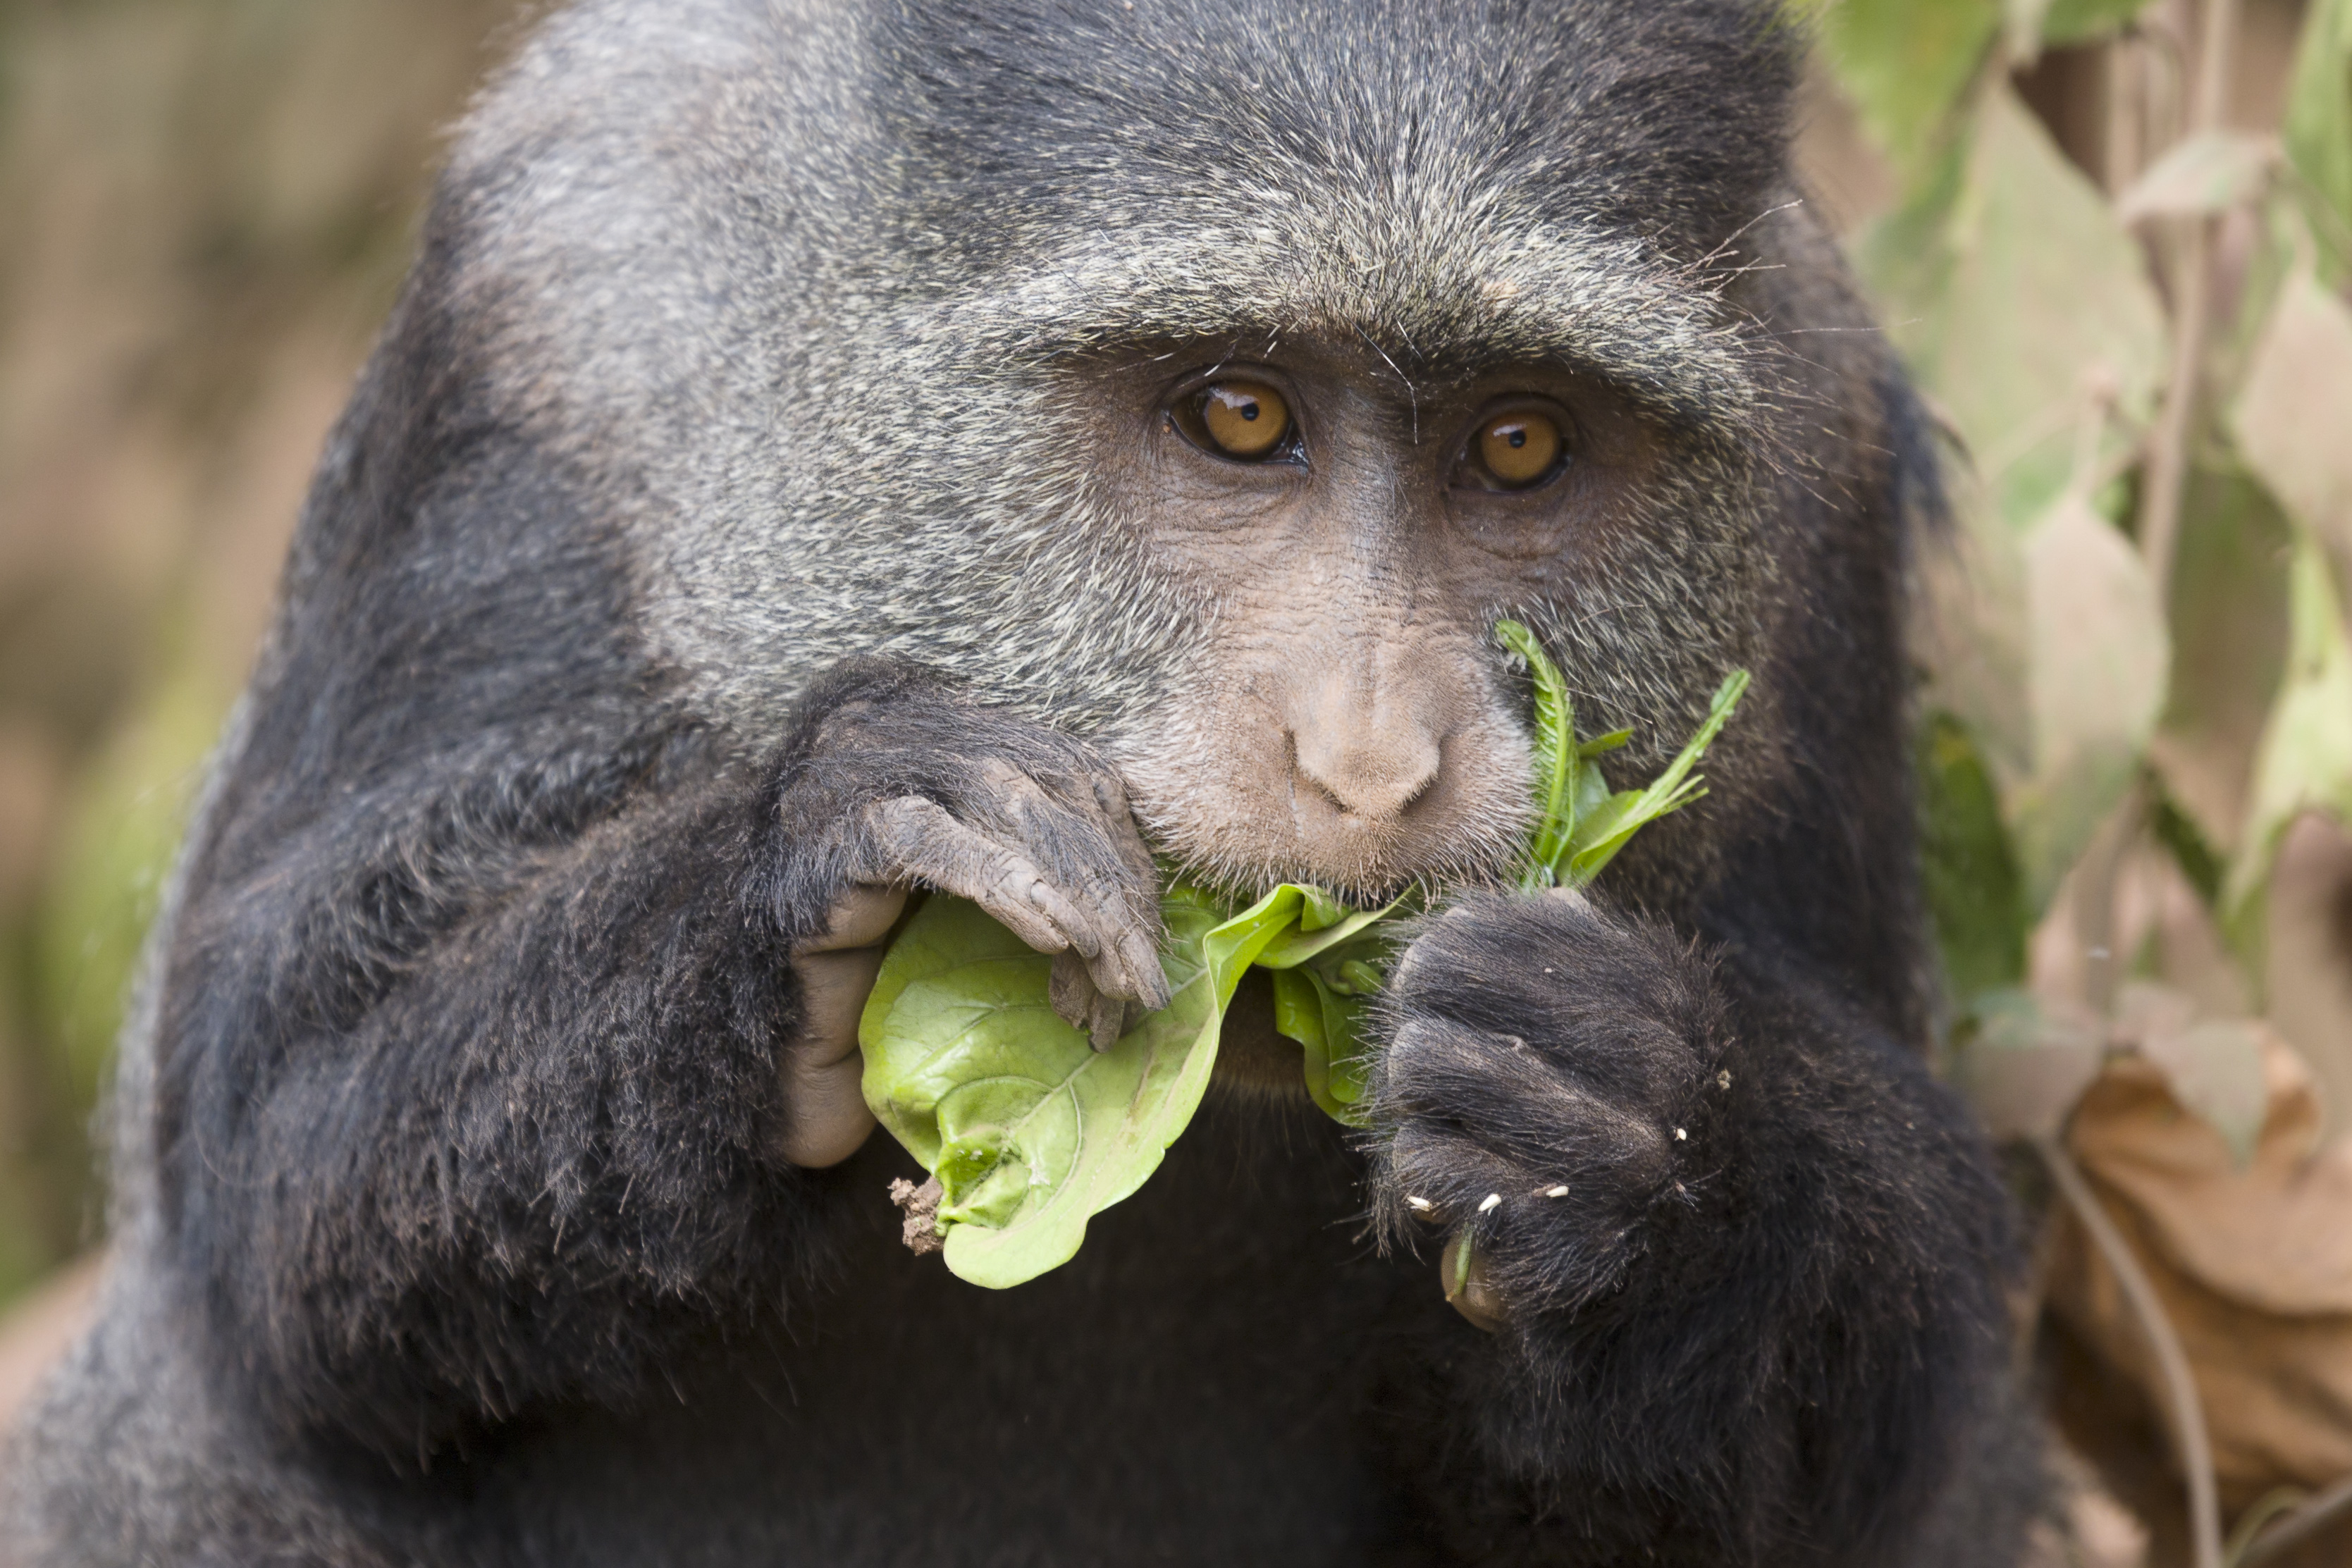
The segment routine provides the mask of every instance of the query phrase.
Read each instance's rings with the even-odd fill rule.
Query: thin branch
[[[2219,229],[2219,217],[2206,216],[2191,223],[2173,295],[2175,333],[2169,380],[2143,481],[2137,533],[2160,605],[2167,603],[2187,475],[2191,433],[2210,326],[2212,260]],[[2205,0],[2189,136],[2218,131],[2226,113],[2230,52],[2238,17],[2238,0]]]
[[[2223,1568],[2222,1539],[2211,1450],[2199,1396],[2188,1359],[2152,1285],[2072,1157],[2053,1136],[2042,1136],[2033,1144],[2058,1187],[2116,1278],[2140,1332],[2154,1354],[2166,1390],[2175,1448],[2188,1484],[2193,1568]]]
[[[2147,818],[2149,793],[2145,777],[2137,778],[2092,838],[2076,864],[2072,912],[2075,938],[2084,954],[2083,1001],[2103,1018],[2112,1010],[2126,960],[2116,949],[2119,939],[2116,909],[2124,862],[2139,840]]]
[[[2306,1542],[2352,1512],[2352,1478],[2347,1478],[2282,1515],[2254,1538],[2239,1558],[2233,1568],[2252,1568]]]

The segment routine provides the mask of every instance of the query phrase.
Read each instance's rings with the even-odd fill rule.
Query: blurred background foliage
[[[252,656],[310,466],[404,271],[440,134],[491,57],[511,6],[501,0],[0,0],[0,1301],[94,1241],[98,1209],[89,1129],[131,970],[202,760]]]
[[[2352,1095],[2352,0],[1821,0],[1820,116],[1809,130],[1817,188],[1871,193],[1848,226],[1851,255],[1949,440],[1953,528],[1921,561],[1918,635],[1922,859],[1948,985],[1937,1061],[2009,1149],[2038,1233],[2020,1318],[2079,1481],[2047,1544],[2051,1561],[2222,1564],[2352,1559],[2352,1144],[2337,1135]]]
[[[1842,234],[1951,441],[1955,520],[1920,566],[1922,846],[1950,993],[1938,1058],[2001,1134],[2057,1148],[2138,1065],[2164,1064],[2160,1111],[2218,1139],[2226,1173],[2253,1169],[2283,1115],[2277,1051],[2300,1053],[2327,1134],[2352,1111],[2352,0],[1790,0],[1821,31],[1800,134],[1807,193]],[[97,1240],[91,1124],[136,955],[206,748],[249,664],[311,462],[404,271],[440,135],[516,22],[516,0],[0,0],[0,1304]],[[2163,1391],[2084,1307],[2061,1333],[2127,1426]],[[2200,1549],[2155,1488],[2131,1500],[2156,1534],[2131,1550],[2187,1563]],[[2091,1185],[2130,1222],[2126,1180],[2084,1154]],[[2066,1305],[2061,1236],[2036,1288]],[[2337,1425],[2352,1469],[2352,1353]],[[2259,1464],[2223,1489],[2242,1521]],[[2150,1474],[2182,1467],[2155,1430]],[[2329,1319],[2352,1348],[2352,1300]]]

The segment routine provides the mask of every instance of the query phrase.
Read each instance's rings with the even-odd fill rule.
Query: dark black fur
[[[1084,745],[892,662],[834,665],[845,635],[810,598],[807,665],[766,673],[798,706],[714,699],[652,636],[639,500],[653,483],[520,363],[530,301],[471,277],[491,210],[532,159],[578,152],[561,115],[512,162],[451,176],[414,279],[327,456],[289,568],[284,607],[189,852],[144,1043],[125,1076],[119,1258],[104,1313],[18,1447],[11,1545],[38,1563],[1432,1563],[2007,1565],[2016,1561],[2035,1467],[2002,1377],[2005,1210],[1983,1150],[1916,1053],[1924,1017],[1903,741],[1902,521],[1932,482],[1902,387],[1874,348],[1781,369],[1794,426],[1836,425],[1829,455],[1783,464],[1768,540],[1790,595],[1765,630],[1780,735],[1704,879],[1650,876],[1636,855],[1597,906],[1478,896],[1429,926],[1387,1001],[1377,1135],[1361,1150],[1314,1113],[1219,1093],[1141,1194],[1099,1218],[1076,1262],[1013,1293],[980,1293],[901,1249],[883,1184],[914,1166],[883,1136],[837,1170],[798,1171],[772,1155],[780,1056],[799,1007],[787,954],[856,870],[856,810],[908,789],[958,808],[975,760],[1089,767]],[[1114,5],[877,5],[840,93],[904,158],[841,174],[862,152],[811,144],[808,166],[863,184],[866,236],[918,277],[1021,272],[1038,234],[1118,233],[1196,173],[1207,131],[1265,103],[1320,102],[1331,124],[1264,123],[1270,145],[1346,145],[1352,116],[1413,91],[1490,121],[1496,159],[1572,217],[1695,265],[1772,199],[1794,55],[1758,5],[1631,0],[1555,6],[1311,5],[1265,71],[1360,82],[1361,99],[1236,85],[1207,46],[1160,47]],[[1417,1195],[1459,1221],[1490,1191],[1483,1264],[1520,1311],[1491,1338],[1444,1305]],[[820,198],[746,157],[728,222],[824,223]],[[1240,38],[1244,8],[1196,0],[1173,36]],[[756,31],[758,5],[699,5],[713,34]],[[693,424],[687,390],[653,386],[641,415]],[[851,267],[824,299],[899,286]],[[693,285],[712,298],[761,276],[750,264]],[[631,92],[665,66],[595,67]]]

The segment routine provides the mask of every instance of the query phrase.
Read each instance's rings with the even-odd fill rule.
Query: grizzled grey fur
[[[544,21],[464,124],[403,298],[325,455],[286,571],[281,609],[192,833],[118,1089],[114,1260],[100,1318],[16,1438],[0,1549],[23,1564],[1685,1563],[2007,1568],[2037,1502],[2035,1449],[2004,1368],[2008,1212],[1979,1140],[1926,1070],[1899,632],[1906,538],[1935,489],[1915,405],[1786,180],[1787,124],[1800,46],[1765,0],[587,0]],[[915,1168],[886,1137],[822,1172],[778,1158],[779,1062],[800,1017],[790,952],[840,895],[866,806],[909,793],[962,810],[992,769],[1042,756],[1146,776],[1188,743],[1163,726],[1230,608],[1154,561],[1069,442],[1097,374],[1274,350],[1287,339],[1370,347],[1416,442],[1423,389],[1472,362],[1572,364],[1648,421],[1665,460],[1591,574],[1513,603],[1564,662],[1590,728],[1638,725],[1637,774],[1679,739],[1729,664],[1759,674],[1704,807],[1647,833],[1587,906],[1472,893],[1426,927],[1383,1003],[1373,1132],[1358,1142],[1299,1103],[1221,1089],[1146,1189],[1100,1218],[1075,1262],[1011,1293],[978,1292],[904,1250],[885,1186]],[[1465,1215],[1491,1190],[1481,1264],[1516,1312],[1490,1336],[1445,1307],[1408,1193]],[[1205,856],[1195,869],[1245,888],[1282,870]],[[1082,870],[1101,848],[1075,831],[1052,854]]]

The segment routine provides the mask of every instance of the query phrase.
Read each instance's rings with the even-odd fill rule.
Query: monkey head
[[[1120,765],[1155,850],[1237,893],[1296,877],[1370,899],[1412,883],[1488,880],[1513,859],[1530,813],[1527,693],[1490,636],[1500,615],[1529,621],[1562,662],[1586,729],[1634,726],[1629,780],[1670,757],[1729,667],[1756,662],[1774,594],[1768,500],[1773,378],[1729,235],[1771,230],[1793,43],[1762,6],[1738,50],[1634,8],[1433,7],[1306,0],[1271,19],[1248,5],[1072,9],[1052,28],[1005,5],[887,6],[806,21],[808,47],[853,25],[882,70],[866,96],[803,103],[716,60],[706,117],[778,124],[772,141],[805,165],[777,188],[838,188],[844,198],[790,214],[672,200],[675,185],[706,138],[679,124],[661,170],[581,169],[614,187],[590,235],[565,197],[486,184],[478,213],[528,241],[494,287],[516,330],[573,339],[567,384],[540,385],[590,468],[626,466],[600,490],[626,497],[656,642],[733,728],[758,736],[825,659],[862,652],[914,657],[1095,742]],[[597,291],[531,289],[548,252],[602,269]],[[1357,34],[1368,57],[1419,57],[1423,71],[1377,87],[1345,64]],[[502,167],[496,114],[478,119],[455,176]],[[1705,93],[1724,112],[1681,126],[1642,108]],[[1141,57],[1156,71],[1111,81],[1102,61]],[[1166,35],[1099,47],[1108,29]],[[1710,770],[1738,770],[1737,737]]]

